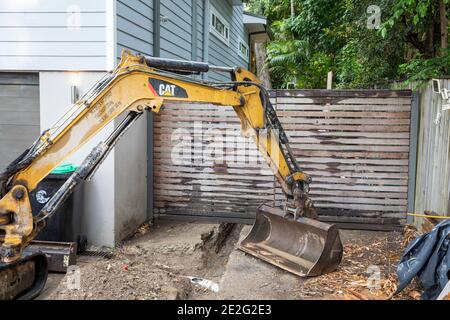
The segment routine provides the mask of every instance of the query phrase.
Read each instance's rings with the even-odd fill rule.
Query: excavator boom
[[[189,109],[189,103],[208,103],[234,109],[241,122],[241,129],[244,136],[251,137],[272,170],[287,199],[286,210],[259,210],[252,233],[264,226],[266,234],[262,237],[251,237],[242,243],[241,249],[258,257],[266,256],[265,260],[292,272],[292,268],[284,267],[285,263],[276,262],[279,251],[289,251],[288,255],[298,257],[296,264],[304,260],[308,266],[315,265],[320,261],[333,267],[319,269],[329,271],[335,268],[341,259],[342,251],[338,234],[328,241],[313,228],[309,228],[302,248],[277,247],[278,240],[286,238],[285,230],[276,227],[286,222],[290,227],[288,232],[293,242],[297,237],[293,234],[306,235],[295,226],[310,224],[307,220],[299,223],[299,219],[316,218],[315,209],[308,195],[308,187],[311,180],[307,174],[301,171],[289,145],[288,139],[269,100],[267,92],[253,74],[240,68],[215,67],[201,62],[180,61],[140,56],[124,51],[120,64],[82,98],[51,128],[45,131],[30,148],[0,173],[0,272],[8,272],[8,266],[30,266],[29,260],[21,260],[24,250],[79,183],[90,178],[128,128],[146,111],[158,113],[173,103],[182,103]],[[126,114],[125,118],[109,137],[94,148],[81,165],[49,201],[40,212],[33,216],[28,194],[56,167],[62,163],[111,122],[122,114]],[[219,83],[195,80],[191,75],[209,71],[210,69],[231,74],[231,82]],[[322,254],[330,240],[337,254],[324,259]],[[309,235],[315,239],[314,253],[310,253]],[[308,267],[306,271],[296,274],[311,275],[310,269],[318,269]],[[4,293],[5,297],[15,296],[11,293]],[[34,270],[42,270],[39,264]],[[267,258],[269,251],[272,258]]]

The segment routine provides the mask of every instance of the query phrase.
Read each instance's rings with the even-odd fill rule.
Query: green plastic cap
[[[73,164],[63,164],[59,166],[52,171],[51,174],[67,174],[72,173],[79,167]]]

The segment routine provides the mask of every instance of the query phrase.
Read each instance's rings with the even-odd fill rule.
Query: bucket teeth
[[[239,249],[285,270],[300,276],[305,277],[318,276],[336,270],[342,258],[343,248],[340,240],[338,228],[334,225],[327,224],[319,221],[303,217],[296,220],[288,220],[283,218],[284,212],[279,209],[263,205],[258,209],[253,227],[247,236],[240,244]]]

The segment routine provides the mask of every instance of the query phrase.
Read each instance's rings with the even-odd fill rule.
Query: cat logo
[[[186,98],[188,97],[186,90],[172,83],[165,81],[157,79],[151,78],[149,78],[149,81],[148,86],[155,96],[165,97],[169,97]]]
[[[167,84],[168,85],[160,84],[159,89],[159,95],[162,96],[172,96],[172,98],[175,94],[175,85],[171,85]]]

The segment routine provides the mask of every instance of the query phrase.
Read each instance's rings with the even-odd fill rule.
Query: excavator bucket
[[[284,218],[282,210],[264,205],[258,208],[255,222],[250,232],[244,240],[240,243],[239,249],[256,257],[302,277],[318,276],[336,270],[342,258],[343,250],[339,235],[339,230],[335,225],[331,225],[307,218],[299,218],[295,221]]]

